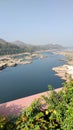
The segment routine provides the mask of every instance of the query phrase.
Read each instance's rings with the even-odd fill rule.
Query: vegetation
[[[31,52],[43,50],[52,49],[63,49],[63,47],[59,45],[57,45],[51,44],[38,46],[26,44],[20,41],[18,41],[11,43],[6,41],[2,39],[0,39],[0,55],[14,54],[26,52]]]
[[[28,49],[26,48],[21,48],[15,45],[11,44],[10,44],[7,42],[3,44],[1,42],[0,45],[0,55],[2,55],[15,54],[20,53],[28,51]]]
[[[64,87],[63,88],[60,92],[56,93],[58,92],[54,91],[54,89],[50,89],[51,91],[51,93],[49,97],[42,96],[44,97],[42,97],[44,100],[44,104],[46,101],[46,108],[44,105],[44,110],[42,104],[41,99],[32,103],[31,106],[26,109],[24,109],[20,115],[21,116],[14,118],[16,117],[10,118],[0,117],[0,130],[73,130],[73,80],[71,79],[70,81],[63,84]]]

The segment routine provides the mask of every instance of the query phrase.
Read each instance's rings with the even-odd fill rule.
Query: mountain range
[[[13,42],[9,42],[4,40],[5,39],[0,39],[0,55],[13,54],[27,52],[31,52],[43,50],[49,50],[47,49],[52,50],[52,49],[59,50],[65,48],[61,46],[62,45],[54,44],[40,45],[33,45],[27,44],[23,42],[18,40]]]

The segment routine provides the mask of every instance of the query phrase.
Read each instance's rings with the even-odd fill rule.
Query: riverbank
[[[36,53],[38,52],[34,53],[32,53],[32,54],[27,52],[27,53],[18,54],[12,55],[0,56],[0,70],[2,70],[6,68],[7,67],[14,67],[19,64],[28,64],[32,63],[33,59],[35,58],[39,58],[42,59],[47,57],[42,54],[41,53],[41,52]],[[17,57],[19,58],[14,58]]]
[[[8,102],[0,104],[0,115],[8,116],[13,115],[14,115],[18,116],[22,110],[22,109],[26,108],[30,106],[32,102],[38,99],[43,96],[43,95],[48,97],[50,95],[50,91],[45,91],[47,92],[44,92],[30,96],[23,98]],[[63,89],[61,88],[55,89],[56,92],[58,92]]]
[[[68,78],[72,78],[73,80],[73,52],[67,51],[63,52],[57,52],[57,54],[59,54],[63,55],[67,57],[67,60],[65,60],[67,64],[63,65],[64,66],[55,67],[51,70],[54,70],[55,71],[57,76],[61,77],[61,79],[66,80],[66,81],[70,79]]]
[[[73,78],[73,66],[69,65],[64,65],[62,66],[56,67],[51,70],[54,70],[55,71],[57,76],[61,77],[62,79],[67,81],[67,79],[68,81],[70,77]]]

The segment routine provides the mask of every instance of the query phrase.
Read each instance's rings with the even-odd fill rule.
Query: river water
[[[34,94],[35,94],[49,90],[48,89],[48,87],[47,87],[49,84],[53,86],[54,88],[58,88],[62,86],[62,84],[63,80],[56,76],[54,71],[52,71],[53,66],[54,67],[58,67],[57,66],[65,64],[65,62],[59,59],[64,59],[65,57],[61,55],[54,54],[50,52],[43,53],[48,56],[46,57],[48,58],[41,59],[37,58],[39,59],[34,59],[32,63],[30,64],[22,65],[18,65],[15,67],[9,67],[5,69],[1,72],[0,73],[0,103],[1,103],[13,100],[24,97]]]

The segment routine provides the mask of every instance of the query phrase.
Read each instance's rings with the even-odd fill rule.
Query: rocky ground
[[[67,61],[66,59],[67,64],[65,65],[53,68],[53,69],[56,73],[56,75],[67,81],[70,79],[68,78],[73,78],[73,52],[69,51],[65,51],[63,52],[57,52],[57,54],[61,54],[67,57]]]
[[[34,58],[41,58],[42,59],[46,57],[47,56],[42,55],[44,54],[38,53],[32,53],[34,54],[28,53],[24,53],[20,54],[12,55],[0,56],[0,70],[2,70],[6,68],[7,67],[11,67],[15,66],[19,64],[30,64]],[[20,56],[20,58],[13,58],[16,56]],[[24,54],[24,58],[23,56]]]
[[[65,65],[61,66],[53,68],[53,69],[56,73],[56,75],[60,77],[64,80],[68,81],[70,79],[68,78],[73,78],[73,66],[69,65]]]

